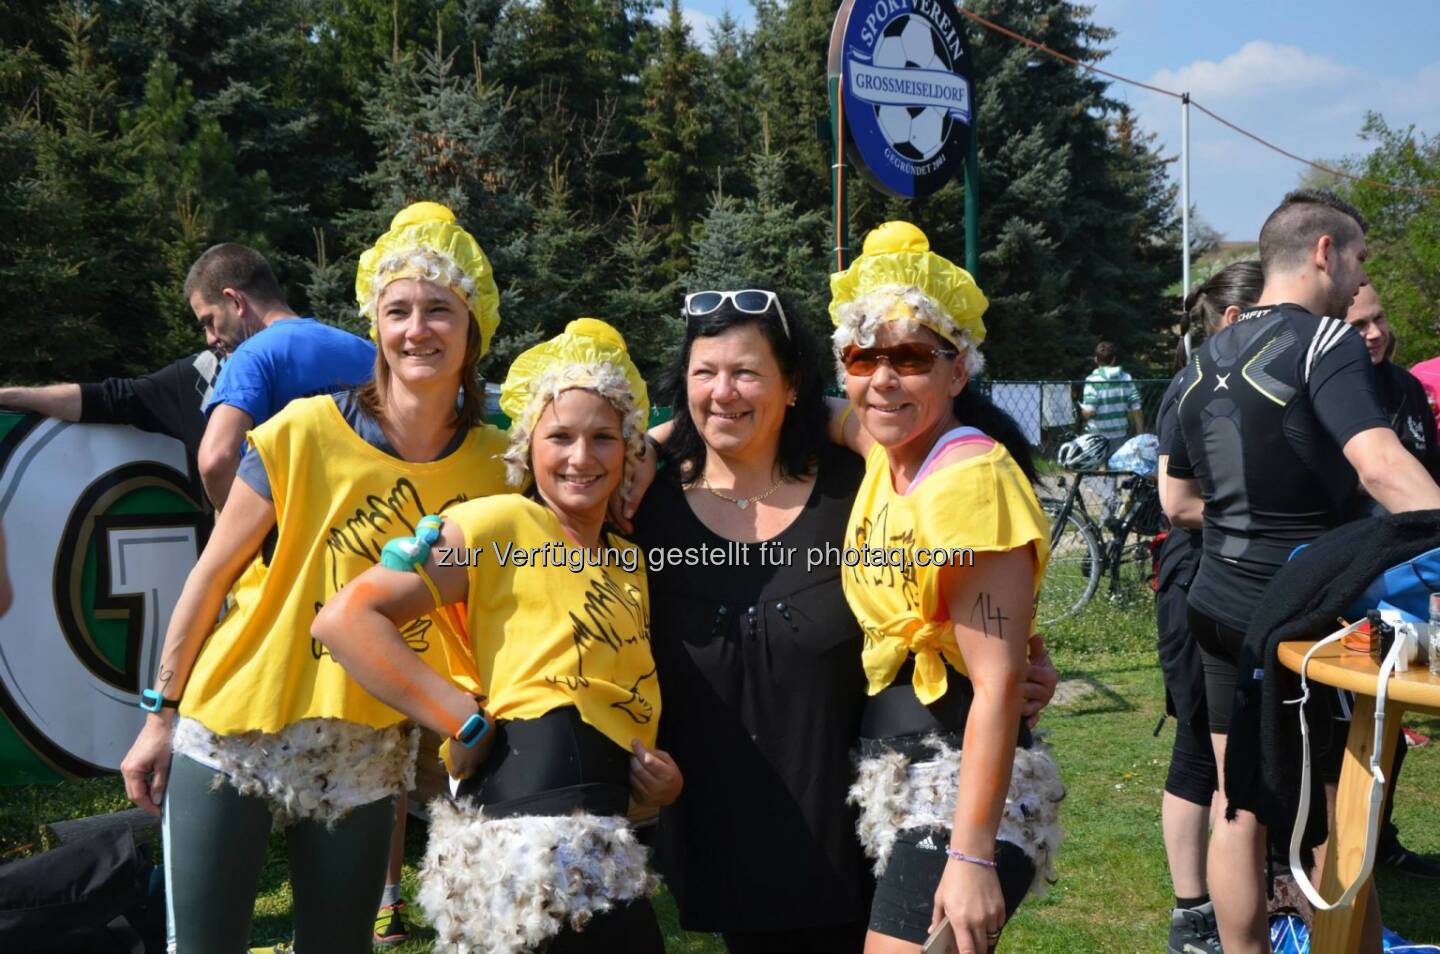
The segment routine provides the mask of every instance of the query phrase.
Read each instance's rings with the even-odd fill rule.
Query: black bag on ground
[[[103,831],[28,859],[0,865],[0,950],[44,954],[156,954],[165,948],[163,891],[150,895],[152,865],[137,846],[130,830],[119,828]]]

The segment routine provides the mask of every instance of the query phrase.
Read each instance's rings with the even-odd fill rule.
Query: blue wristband
[[[443,519],[436,515],[426,515],[417,522],[415,536],[395,538],[387,542],[382,549],[380,564],[389,569],[413,572],[427,561],[430,549],[439,540]]]
[[[138,705],[142,710],[152,713],[158,713],[165,708],[178,708],[180,701],[167,699],[155,690],[147,688],[141,691]]]
[[[456,734],[454,739],[467,748],[473,748],[489,733],[490,725],[483,712],[477,711],[468,718]]]

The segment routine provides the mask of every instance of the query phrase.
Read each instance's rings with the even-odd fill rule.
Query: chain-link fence
[[[1082,379],[1075,380],[987,381],[978,383],[997,405],[1011,415],[1042,458],[1053,459],[1060,445],[1083,430],[1086,423],[1078,407],[1084,384]],[[1155,433],[1158,428],[1158,409],[1169,379],[1136,379],[1134,383],[1140,393],[1144,432]]]

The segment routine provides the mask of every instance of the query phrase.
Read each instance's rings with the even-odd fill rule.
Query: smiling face
[[[1361,286],[1345,316],[1345,321],[1361,335],[1373,365],[1377,365],[1383,361],[1392,337],[1392,333],[1379,299],[1371,286]]]
[[[785,377],[766,336],[753,324],[736,325],[717,335],[698,337],[692,342],[687,372],[687,403],[696,428],[708,448],[726,456],[743,457],[752,454],[773,454],[777,449],[787,407],[795,398],[796,390]]]
[[[386,286],[377,300],[377,341],[392,383],[399,380],[412,388],[439,385],[458,387],[465,356],[471,321],[467,306],[454,293],[431,282],[419,279],[399,279]]]
[[[552,509],[579,516],[601,517],[624,476],[625,448],[621,414],[609,401],[590,390],[574,388],[562,392],[543,409],[532,430],[530,447],[531,467],[537,489]]]
[[[879,363],[870,375],[845,374],[845,390],[860,423],[872,438],[892,452],[914,444],[925,454],[953,417],[953,402],[968,380],[963,354],[956,356],[937,356],[929,372],[901,376],[886,362]],[[954,346],[927,328],[912,323],[891,321],[882,325],[876,333],[873,348],[889,348],[906,344],[918,344],[930,349],[954,350]]]

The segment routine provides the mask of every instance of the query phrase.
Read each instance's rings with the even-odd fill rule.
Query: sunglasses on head
[[[746,289],[730,291],[704,291],[687,294],[684,300],[683,313],[686,318],[702,317],[715,313],[727,302],[739,312],[754,315],[765,315],[773,309],[779,320],[786,337],[790,337],[788,322],[777,295],[771,291],[759,289]]]
[[[847,373],[863,376],[872,375],[881,363],[887,364],[896,375],[907,376],[924,374],[931,371],[937,357],[955,357],[960,353],[953,349],[933,348],[921,343],[907,343],[881,349],[877,347],[865,348],[851,346],[842,351],[841,362]]]

